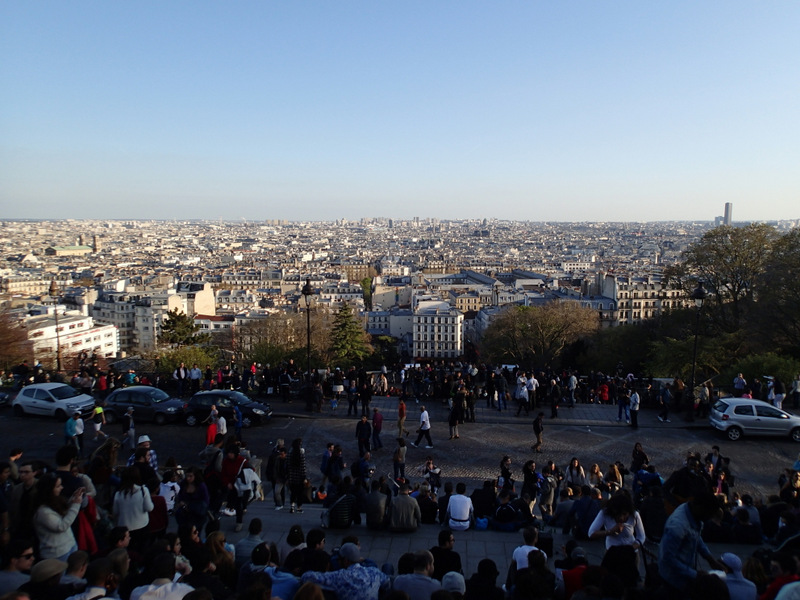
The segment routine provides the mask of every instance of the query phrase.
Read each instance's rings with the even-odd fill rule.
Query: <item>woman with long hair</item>
[[[540,490],[540,483],[541,477],[535,470],[536,465],[532,459],[525,462],[523,469],[523,482],[521,491],[521,495],[524,499],[527,495],[529,508],[533,512],[538,494]]]
[[[566,485],[567,485],[574,491],[578,490],[587,483],[586,474],[577,457],[572,457],[564,479]]]
[[[68,501],[60,495],[63,488],[61,479],[56,473],[49,473],[42,476],[36,484],[35,508],[33,520],[33,527],[39,542],[39,555],[41,559],[54,558],[65,561],[70,554],[78,549],[71,527],[78,515],[84,495],[84,488],[78,488]]]
[[[623,479],[618,467],[616,464],[612,463],[608,467],[604,477],[605,488],[609,495],[613,495],[622,488],[623,483]]]
[[[649,464],[649,458],[644,451],[641,443],[636,441],[632,454],[632,461],[630,470],[634,477],[638,471]]]
[[[589,471],[587,478],[588,485],[592,487],[601,488],[604,482],[604,477],[602,472],[601,472],[598,464],[595,463],[590,466]]]
[[[289,475],[288,480],[290,491],[290,501],[291,503],[290,512],[297,512],[302,513],[303,496],[305,485],[307,481],[307,474],[305,460],[305,451],[302,446],[302,438],[297,438],[293,440],[291,449],[288,458],[288,467]]]
[[[511,468],[512,460],[509,456],[506,455],[502,457],[500,464],[500,475],[498,479],[498,486],[503,490],[514,491],[514,484],[515,482],[512,476]]]
[[[114,497],[113,506],[113,512],[117,526],[124,526],[129,529],[131,538],[130,547],[142,553],[149,542],[149,513],[155,508],[148,488],[140,484],[140,471],[134,467],[127,467],[122,472],[120,485]]]
[[[626,585],[635,585],[638,579],[638,566],[637,551],[645,543],[645,532],[641,517],[634,507],[633,501],[627,491],[623,490],[612,496],[595,518],[588,531],[589,539],[605,539],[606,554],[603,560],[603,565],[621,578]]]
[[[218,412],[216,406],[212,404],[211,408],[210,413],[203,423],[208,423],[206,434],[206,445],[212,445],[216,436],[217,432]]]
[[[210,551],[213,563],[216,567],[215,573],[229,589],[236,589],[237,572],[233,556],[225,547],[226,540],[223,532],[219,531],[214,531],[208,535],[206,542],[206,548]]]
[[[204,529],[208,516],[210,497],[208,489],[203,480],[203,475],[201,470],[195,467],[191,467],[186,470],[184,479],[180,485],[180,489],[175,500],[175,518],[179,525],[189,524],[194,525],[200,532]]]

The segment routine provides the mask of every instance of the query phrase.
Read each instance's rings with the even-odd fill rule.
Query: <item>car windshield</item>
[[[67,385],[62,385],[64,386],[55,387],[49,390],[49,393],[58,400],[62,400],[66,399],[73,398],[81,394],[78,390]]]
[[[242,404],[248,404],[252,402],[252,400],[244,394],[237,392],[233,392],[228,396],[233,403],[241,405]]]
[[[155,388],[151,389],[146,394],[150,399],[152,403],[159,403],[169,399],[171,397],[167,393],[162,390]]]

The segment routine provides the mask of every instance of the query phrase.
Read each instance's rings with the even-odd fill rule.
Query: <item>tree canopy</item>
[[[540,306],[512,306],[499,315],[486,330],[482,342],[483,353],[490,362],[517,364],[527,366],[536,365],[540,367],[554,366],[567,346],[596,331],[599,326],[599,318],[596,312],[573,301],[553,302]]]
[[[198,334],[200,327],[194,323],[193,319],[178,309],[174,309],[168,312],[161,326],[161,332],[159,336],[160,343],[181,346],[206,343],[210,337],[206,334]]]

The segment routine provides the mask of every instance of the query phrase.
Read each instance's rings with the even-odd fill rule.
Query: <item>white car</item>
[[[95,399],[91,396],[82,393],[71,386],[63,383],[43,383],[26,386],[20,391],[12,402],[14,414],[21,417],[31,415],[51,416],[63,421],[76,412],[80,412],[85,417],[91,414],[95,405]]]
[[[728,397],[717,400],[711,410],[709,419],[712,427],[725,433],[729,440],[738,441],[744,435],[761,435],[784,436],[790,437],[794,442],[800,442],[800,418],[760,400],[741,398]]]

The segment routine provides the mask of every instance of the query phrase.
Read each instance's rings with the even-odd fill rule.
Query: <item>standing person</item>
[[[374,451],[383,448],[383,445],[380,439],[380,435],[382,430],[383,416],[377,407],[373,407],[372,426],[372,450]]]
[[[667,383],[663,390],[659,393],[659,403],[661,407],[661,411],[658,416],[659,422],[671,422],[668,417],[672,400],[671,384]]]
[[[629,406],[630,392],[627,387],[627,384],[623,384],[618,387],[617,397],[618,411],[618,416],[617,421],[621,423],[624,413],[624,416],[626,423],[630,424],[631,422],[629,410]]]
[[[134,410],[134,406],[128,406],[126,413],[121,420],[123,436],[122,442],[123,448],[127,439],[131,451],[135,450],[135,426],[133,414]]]
[[[701,537],[702,524],[713,517],[719,508],[716,498],[710,491],[704,491],[677,507],[667,520],[659,548],[658,569],[664,583],[664,587],[670,600],[684,599],[688,589],[699,574],[696,567],[698,554],[704,558],[713,569],[724,570],[724,566],[715,559]]]
[[[527,378],[524,372],[520,370],[517,379],[514,394],[518,404],[518,409],[515,416],[519,416],[522,410],[524,409],[527,415],[529,411],[527,400]]]
[[[410,433],[405,427],[406,413],[406,405],[403,396],[399,397],[398,410],[398,419],[397,423],[398,431],[398,437],[402,437],[404,434],[407,438]]]
[[[533,423],[533,430],[536,437],[536,443],[530,448],[536,452],[541,452],[541,448],[543,444],[543,430],[544,428],[543,423],[544,413],[540,411]]]
[[[411,443],[412,446],[417,447],[422,439],[424,436],[428,443],[425,448],[431,449],[433,448],[433,444],[430,433],[431,425],[428,411],[424,405],[420,405],[420,425],[418,431],[418,436],[416,441]]]
[[[223,485],[227,490],[227,508],[234,510],[236,519],[234,531],[239,532],[242,528],[244,509],[246,508],[249,498],[250,491],[241,492],[241,497],[235,486],[236,480],[243,469],[248,467],[246,459],[240,455],[240,447],[238,443],[231,439],[227,444],[225,450],[225,456],[222,461],[222,466],[220,476]]]
[[[217,426],[218,416],[219,414],[214,404],[211,407],[209,416],[202,423],[208,423],[208,427],[206,433],[206,444],[209,445],[214,444],[215,437],[218,431]]]
[[[551,405],[551,418],[558,418],[558,412],[559,404],[561,400],[562,392],[560,387],[557,383],[555,379],[551,379],[550,386],[548,393]]]
[[[80,413],[76,413],[75,423],[76,429],[76,439],[78,451],[78,457],[83,459],[83,454],[85,446],[84,438],[85,430],[85,423]]]
[[[148,487],[141,484],[140,470],[135,467],[127,467],[122,471],[120,486],[113,499],[113,513],[116,521],[115,525],[119,527],[127,527],[130,532],[130,546],[141,553],[145,551],[149,541],[149,531],[150,513],[155,508]]]
[[[401,479],[405,480],[405,462],[407,449],[404,438],[398,436],[397,441],[398,446],[393,453],[393,473],[395,481]]]
[[[173,380],[176,382],[177,390],[177,395],[180,397],[184,395],[185,389],[185,385],[190,376],[189,370],[182,361],[174,371],[172,375]]]
[[[747,385],[747,382],[744,377],[742,373],[738,373],[738,375],[734,378],[733,382],[734,394],[735,397],[741,397]]]
[[[295,438],[292,443],[292,447],[288,457],[288,480],[290,492],[290,512],[295,512],[302,513],[303,496],[305,485],[307,481],[307,475],[305,461],[305,451],[302,446],[302,438]]]
[[[531,372],[526,384],[526,388],[528,395],[528,403],[530,410],[534,410],[536,407],[536,392],[539,386],[539,383],[535,376],[534,372]]]
[[[363,457],[365,453],[370,451],[370,442],[372,431],[366,415],[362,415],[356,426],[355,434],[358,444],[358,451],[359,457]]]
[[[76,428],[76,421],[80,414],[76,411],[73,416],[65,421],[64,428],[64,445],[72,445],[78,448]]]
[[[200,389],[200,383],[203,376],[203,371],[199,368],[197,363],[194,363],[192,368],[189,371],[190,386],[190,390],[192,394],[197,393]]]
[[[459,439],[458,423],[463,420],[462,405],[458,398],[452,404],[448,417],[449,435],[450,433],[449,440]]]
[[[334,444],[330,442],[326,444],[326,449],[323,453],[321,458],[320,469],[319,469],[322,475],[322,479],[319,488],[320,491],[325,491],[326,484],[328,479],[328,465],[330,460],[333,455],[334,448]]]
[[[773,381],[772,389],[773,397],[773,405],[777,408],[782,410],[782,404],[785,397],[785,387],[783,382],[776,376]]]
[[[234,435],[236,440],[242,442],[242,437],[243,415],[240,408],[238,404],[233,404]]]
[[[629,400],[630,423],[632,428],[638,429],[638,416],[640,408],[640,397],[636,389],[632,389]]]
[[[92,418],[95,434],[93,439],[96,443],[101,437],[104,441],[108,437],[102,430],[102,426],[106,424],[106,420],[103,407],[103,400],[97,400],[95,403],[95,407],[92,414]]]
[[[797,374],[792,382],[792,386],[790,394],[792,399],[792,405],[794,409],[800,408],[800,374]]]

